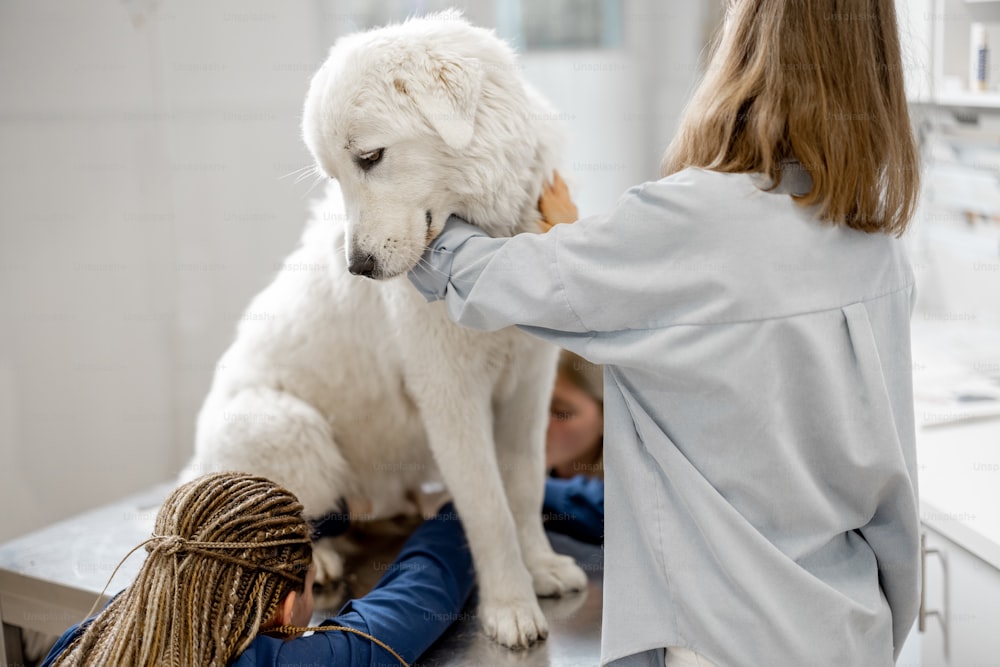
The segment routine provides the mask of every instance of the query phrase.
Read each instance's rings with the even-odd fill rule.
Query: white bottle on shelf
[[[970,55],[971,57],[970,88],[973,92],[982,92],[989,89],[990,59],[986,26],[982,23],[971,23]]]

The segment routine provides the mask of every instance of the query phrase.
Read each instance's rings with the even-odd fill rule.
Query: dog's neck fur
[[[504,44],[504,49],[495,54],[498,62],[486,63],[487,74],[483,82],[483,92],[476,113],[476,127],[470,144],[461,151],[466,167],[452,185],[456,203],[455,214],[482,228],[493,236],[507,236],[524,232],[537,232],[541,215],[538,210],[538,201],[544,181],[550,181],[565,143],[564,130],[558,126],[556,113],[543,97],[528,86],[515,72],[517,67],[514,55]],[[523,154],[511,156],[511,152],[524,136],[537,138],[537,144]],[[497,136],[509,138],[505,143],[506,161],[495,155]],[[491,132],[491,143],[482,140],[487,132]]]
[[[484,81],[484,94],[476,116],[476,130],[470,143],[463,151],[467,168],[453,186],[457,207],[454,213],[481,227],[493,236],[508,236],[516,233],[537,231],[540,218],[538,203],[543,181],[551,180],[563,143],[563,134],[553,121],[555,114],[540,96],[525,88],[518,78],[513,89],[522,91],[521,95],[504,97],[492,91],[509,90],[490,80]],[[520,141],[513,141],[517,135],[537,138],[537,143],[521,155],[508,155]],[[506,162],[495,155],[496,148],[495,137],[502,133],[509,135]],[[494,141],[489,143],[481,139],[487,126],[493,134]]]

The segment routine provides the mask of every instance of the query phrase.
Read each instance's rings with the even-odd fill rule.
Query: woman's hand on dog
[[[539,199],[538,206],[543,218],[540,222],[541,231],[546,232],[557,224],[572,223],[578,219],[578,211],[572,200],[567,185],[555,170],[552,183],[544,183],[542,193]]]

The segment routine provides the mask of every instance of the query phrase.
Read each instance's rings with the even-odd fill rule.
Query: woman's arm
[[[557,260],[556,231],[576,225],[561,225],[544,234],[520,234],[512,238],[491,238],[478,228],[452,215],[409,277],[411,281],[429,301],[444,299],[450,316],[454,321],[467,327],[490,331],[514,325],[524,325],[571,332],[587,332],[587,327],[580,320],[569,301],[560,276]]]
[[[336,617],[321,624],[345,626],[370,634],[389,646],[411,664],[435,642],[460,615],[474,582],[474,573],[471,556],[459,518],[450,502],[433,518],[424,522],[414,533],[373,590],[363,597],[347,603]],[[246,664],[265,665],[293,663],[310,664],[320,658],[335,660],[337,665],[399,664],[392,655],[366,638],[342,631],[326,631],[269,646],[259,646],[257,641],[251,649],[258,649]],[[277,649],[276,655],[268,656],[268,647]]]
[[[401,552],[372,591],[360,599],[348,602],[335,620],[345,625],[360,620],[367,626],[369,633],[386,643],[412,663],[458,619],[474,583],[475,576],[471,555],[459,517],[452,504],[448,502],[433,519],[425,521],[409,539]]]
[[[692,262],[704,261],[686,252],[706,234],[718,234],[697,223],[697,211],[704,208],[705,195],[689,175],[683,172],[665,180],[633,188],[624,195],[610,214],[586,218],[569,225],[557,225],[545,234],[520,234],[510,238],[490,238],[477,228],[452,216],[409,279],[428,300],[443,299],[451,319],[466,327],[491,331],[513,325],[579,353],[589,339],[604,332],[656,328],[689,318],[710,299],[703,275],[691,271]]]

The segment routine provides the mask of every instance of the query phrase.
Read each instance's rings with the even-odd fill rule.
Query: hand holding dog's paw
[[[528,568],[531,574],[535,593],[540,596],[560,596],[570,592],[584,590],[587,586],[587,576],[571,556],[550,553],[534,562],[528,563]]]
[[[540,639],[544,639],[548,634],[548,625],[535,597],[523,600],[513,600],[498,602],[483,601],[480,605],[478,614],[482,628],[489,637],[504,646],[512,648],[526,648]]]
[[[553,173],[553,182],[543,184],[542,194],[537,205],[543,217],[539,224],[542,232],[546,232],[557,224],[572,223],[578,219],[578,211],[572,200],[567,186],[557,171]]]

